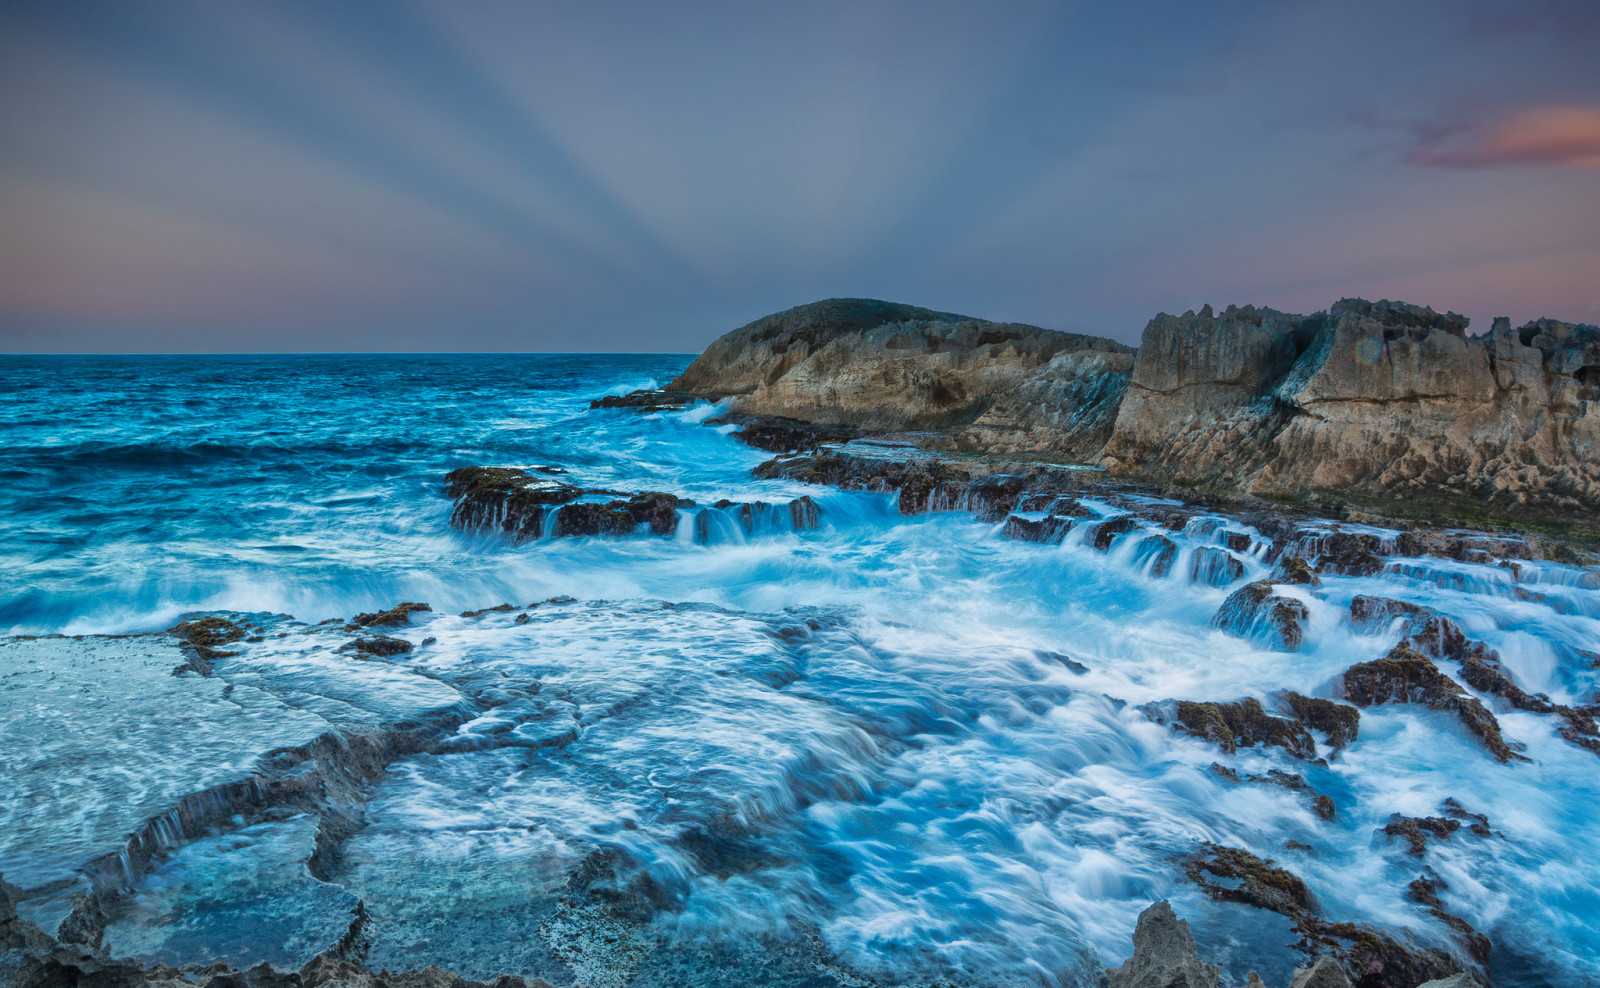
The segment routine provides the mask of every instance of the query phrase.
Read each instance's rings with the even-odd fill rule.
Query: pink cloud
[[[1422,166],[1464,168],[1522,166],[1600,169],[1600,107],[1550,106],[1525,109],[1490,124],[1453,128],[1435,137],[1426,139],[1408,155],[1411,162]]]

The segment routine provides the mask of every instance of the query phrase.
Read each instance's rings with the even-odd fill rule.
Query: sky
[[[1600,3],[1526,1],[939,2],[672,3],[368,0],[0,0],[0,352],[545,351],[697,352],[718,335],[770,312],[830,296],[868,296],[1134,342],[1156,312],[1250,303],[1309,313],[1347,296],[1395,298],[1467,314],[1478,333],[1497,315],[1600,323]]]

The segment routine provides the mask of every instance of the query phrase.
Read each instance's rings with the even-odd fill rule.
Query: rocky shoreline
[[[695,398],[726,402],[732,414],[802,428],[842,430],[854,435],[898,434],[922,449],[1102,467],[1109,479],[1232,497],[1255,497],[1298,504],[1341,504],[1394,517],[1549,526],[1592,538],[1600,512],[1600,327],[1539,319],[1516,329],[1500,318],[1488,334],[1469,338],[1464,317],[1404,303],[1347,299],[1308,317],[1248,306],[1152,318],[1137,350],[1113,341],[961,316],[875,300],[833,298],[766,317],[719,338],[664,391],[599,401],[602,407],[661,407]]]
[[[1590,461],[1574,459],[1590,440],[1594,328],[1544,323],[1469,341],[1461,319],[1396,304],[1346,302],[1312,318],[1245,309],[1157,318],[1140,348],[896,306],[844,300],[773,316],[721,340],[668,389],[597,399],[591,407],[658,414],[716,397],[744,443],[774,455],[753,469],[755,477],[879,494],[902,517],[965,512],[1010,542],[1077,547],[1156,579],[1186,581],[1221,599],[1208,627],[1288,660],[1313,646],[1310,605],[1328,610],[1324,582],[1414,571],[1448,581],[1457,562],[1505,573],[1505,592],[1530,605],[1568,607],[1539,567],[1565,566],[1579,591],[1600,590],[1600,560],[1580,521],[1596,496]],[[378,668],[394,662],[455,699],[443,705],[420,694],[407,714],[369,714],[260,755],[239,776],[187,793],[76,871],[84,886],[45,930],[17,912],[63,890],[0,885],[0,981],[29,988],[204,985],[210,988],[547,988],[553,970],[622,985],[654,947],[646,928],[671,898],[597,849],[571,868],[537,931],[562,966],[479,982],[432,967],[396,973],[367,966],[373,922],[357,898],[346,931],[300,967],[150,964],[114,958],[101,941],[137,881],[189,843],[298,815],[315,823],[304,865],[311,878],[335,888],[344,846],[366,826],[367,800],[393,766],[417,757],[506,749],[560,751],[625,705],[579,703],[558,687],[466,666],[455,681],[428,667],[430,607],[410,602],[308,627],[282,615],[195,614],[150,640],[179,658],[161,677],[214,685],[255,648],[296,649]],[[1246,696],[1180,690],[1152,703],[1106,698],[1129,716],[1222,759],[1195,774],[1232,794],[1275,793],[1325,828],[1372,811],[1329,783],[1328,767],[1361,747],[1363,720],[1401,706],[1450,721],[1449,744],[1508,774],[1529,761],[1532,723],[1577,757],[1600,756],[1600,706],[1526,691],[1494,647],[1429,604],[1364,592],[1338,604],[1340,630],[1386,639],[1380,657],[1342,663],[1332,681]],[[1289,988],[1482,988],[1496,946],[1463,916],[1438,865],[1441,845],[1480,852],[1506,841],[1504,812],[1458,791],[1432,808],[1391,813],[1372,834],[1374,852],[1405,863],[1383,911],[1415,916],[1426,932],[1325,903],[1301,866],[1318,851],[1294,839],[1251,851],[1248,840],[1197,839],[1167,859],[1173,880],[1217,903],[1273,914],[1310,965],[1294,973]],[[562,467],[467,466],[443,478],[454,528],[516,543],[599,537],[715,542],[776,533],[806,539],[831,522],[823,493],[760,502],[589,486]],[[1220,969],[1199,959],[1189,926],[1162,901],[1140,916],[1131,960],[1107,972],[1110,988],[1216,988]],[[1475,358],[1514,383],[1492,411],[1463,412],[1444,391],[1398,398],[1329,398],[1345,350],[1388,368],[1386,381],[1460,378]],[[1431,466],[1397,468],[1390,440],[1429,444],[1447,461],[1498,427],[1516,474],[1491,457],[1443,478]],[[1455,497],[1555,529],[1509,530],[1414,520]],[[671,839],[720,876],[744,867],[721,859],[749,835],[688,827]],[[518,630],[577,602],[560,599],[463,611],[459,620]],[[828,957],[815,940],[776,948],[783,962],[832,984],[870,984]],[[787,613],[762,634],[782,650],[830,633],[828,619]],[[654,600],[639,609],[666,614],[722,610]],[[1041,655],[1077,678],[1091,670],[1071,655]],[[1460,425],[1430,433],[1417,416]],[[1566,418],[1527,412],[1540,400]],[[1528,426],[1517,439],[1498,415]],[[1266,770],[1240,753],[1278,760]],[[1443,352],[1451,369],[1423,366]]]

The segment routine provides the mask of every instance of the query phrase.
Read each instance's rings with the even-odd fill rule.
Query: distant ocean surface
[[[141,666],[109,638],[86,666],[65,640],[14,641],[0,650],[0,788],[24,794],[0,803],[0,872],[29,892],[25,914],[59,922],[82,862],[267,746],[298,744],[333,725],[388,723],[478,703],[454,748],[391,764],[329,875],[306,871],[316,822],[280,814],[167,849],[105,931],[109,948],[155,961],[299,964],[341,933],[358,898],[373,915],[372,967],[441,966],[479,979],[510,972],[599,985],[1088,985],[1129,954],[1136,915],[1167,897],[1236,985],[1253,968],[1280,986],[1301,956],[1283,916],[1206,896],[1176,863],[1206,842],[1249,849],[1305,878],[1324,917],[1404,930],[1419,945],[1452,943],[1450,930],[1405,896],[1420,873],[1443,879],[1445,905],[1493,938],[1498,986],[1600,983],[1600,758],[1557,737],[1553,717],[1496,711],[1533,762],[1498,765],[1447,712],[1396,704],[1362,710],[1360,742],[1320,763],[1259,747],[1230,756],[1155,719],[1170,701],[1321,693],[1345,667],[1385,655],[1397,638],[1349,626],[1351,597],[1376,593],[1432,606],[1496,649],[1523,689],[1573,704],[1593,695],[1600,596],[1562,566],[1532,564],[1516,583],[1504,568],[1431,560],[1290,589],[1311,614],[1306,649],[1288,656],[1210,625],[1228,590],[1150,573],[1129,539],[1106,551],[1012,541],[966,512],[900,517],[892,496],[752,478],[767,454],[740,444],[709,403],[678,411],[589,410],[591,398],[667,384],[689,355],[5,356],[0,370],[0,635],[98,635],[158,631],[197,611],[251,612],[263,632],[204,679]],[[583,487],[774,503],[810,494],[821,507],[820,529],[708,538],[596,537],[510,541],[452,529],[444,474],[474,464],[559,467]],[[1494,836],[1432,841],[1423,860],[1381,832],[1393,813],[1436,816],[1447,798],[1489,818]],[[434,610],[397,630],[416,650],[387,658],[349,653],[343,626],[318,623],[422,600]],[[1243,531],[1245,581],[1267,577],[1260,536],[1223,518],[1168,535],[1185,553]],[[1233,783],[1211,769],[1220,760],[1244,775],[1289,771],[1339,805],[1328,822],[1293,785]],[[573,899],[578,865],[610,874],[629,897]]]
[[[441,478],[452,468],[470,464],[562,463],[592,486],[703,489],[723,479],[738,483],[760,455],[719,434],[687,423],[586,415],[591,397],[665,382],[688,364],[690,356],[416,355],[307,355],[299,356],[9,356],[0,361],[0,553],[0,629],[23,633],[148,631],[165,627],[181,612],[216,608],[285,611],[316,620],[415,597],[458,609],[539,582],[524,560],[449,531]]]

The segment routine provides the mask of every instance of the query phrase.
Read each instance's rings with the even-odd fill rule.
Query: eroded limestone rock
[[[1219,978],[1219,967],[1199,961],[1189,922],[1178,918],[1167,901],[1160,901],[1147,908],[1140,916],[1133,936],[1134,954],[1121,966],[1107,971],[1109,988],[1216,988]]]

